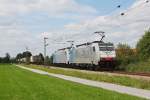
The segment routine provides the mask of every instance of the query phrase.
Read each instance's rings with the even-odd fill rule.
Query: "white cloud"
[[[22,16],[29,14],[33,12],[42,12],[47,13],[51,17],[55,17],[57,16],[62,17],[67,19],[69,18],[82,18],[82,22],[81,19],[80,19],[81,23],[72,23],[65,25],[64,24],[64,29],[60,30],[51,30],[46,34],[49,38],[48,43],[49,41],[48,54],[49,54],[53,52],[57,49],[62,48],[65,46],[69,46],[69,44],[68,43],[64,44],[57,44],[57,42],[59,43],[63,43],[67,41],[68,40],[75,40],[77,44],[78,43],[84,42],[91,41],[95,39],[99,39],[98,37],[93,35],[93,32],[96,31],[101,30],[106,32],[107,36],[108,37],[104,40],[115,42],[115,43],[122,42],[130,43],[133,47],[135,45],[137,41],[148,27],[150,26],[150,18],[149,20],[150,14],[150,3],[145,4],[143,0],[139,0],[129,8],[122,12],[126,12],[124,16],[122,16],[118,13],[113,15],[101,16],[94,17],[93,19],[87,17],[95,15],[98,12],[93,8],[89,6],[85,5],[78,4],[75,0],[0,0],[0,40],[1,40],[0,44],[1,48],[0,51],[0,55],[4,54],[5,52],[10,51],[11,54],[14,55],[25,50],[25,48],[27,45],[34,55],[40,52],[43,52],[43,36],[40,32],[34,33],[30,32],[30,31],[25,29],[24,24],[20,23],[16,16],[19,15],[24,15]],[[142,3],[142,7],[138,5]]]
[[[43,52],[43,39],[40,32],[35,33],[31,32],[24,27],[24,23],[21,21],[23,21],[25,16],[30,17],[30,14],[35,13],[45,13],[49,15],[49,17],[54,17],[70,19],[72,18],[75,19],[81,18],[85,18],[85,16],[93,15],[94,14],[98,12],[93,8],[89,6],[85,5],[82,5],[78,3],[74,0],[0,0],[0,40],[1,40],[0,44],[1,48],[0,51],[0,55],[2,55],[3,56],[7,51],[11,53],[13,56],[20,52],[24,51],[26,46],[28,46],[33,53]],[[60,34],[52,34],[54,33],[48,35],[51,37],[51,36],[56,37],[53,39],[59,39]],[[41,18],[41,16],[37,16],[37,18]],[[34,29],[30,29],[33,31],[34,31]],[[18,16],[22,16],[23,17],[18,17]]]
[[[106,32],[108,37],[107,38],[106,40],[115,42],[116,43],[120,42],[124,42],[128,43],[133,46],[135,46],[137,41],[144,33],[144,31],[148,29],[149,26],[150,28],[150,18],[149,20],[150,14],[150,2],[148,3],[147,3],[143,0],[138,0],[138,1],[134,3],[131,7],[124,11],[121,11],[125,13],[125,15],[123,16],[121,16],[121,12],[117,14],[105,16],[99,16],[92,20],[85,20],[83,23],[83,21],[80,23],[73,23],[66,25],[65,24],[65,28],[69,30],[81,32],[83,33],[85,37],[82,38],[89,38],[89,35],[85,35],[88,33],[92,31],[94,31],[101,30]]]
[[[21,14],[28,13],[36,11],[48,12],[50,16],[60,15],[61,16],[65,14],[66,13],[74,13],[83,14],[96,13],[97,11],[93,8],[89,6],[83,5],[78,4],[75,0],[12,0],[14,1],[10,0],[0,0],[0,14],[1,16],[10,15]]]

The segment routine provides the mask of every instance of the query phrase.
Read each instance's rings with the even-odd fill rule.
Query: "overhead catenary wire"
[[[150,0],[144,0],[141,4],[138,4],[137,6],[134,7],[132,7],[119,13],[119,14],[115,15],[114,17],[115,17],[116,20],[117,18],[122,20],[124,20],[123,18],[124,18],[124,16],[128,16],[130,13],[129,12],[131,12],[133,10],[143,6],[147,4],[150,2]],[[112,14],[113,13],[116,11],[122,8],[122,7],[124,7],[124,5],[127,1],[121,4],[117,4],[115,7],[110,13]],[[145,21],[149,21],[150,20],[138,19],[138,20],[134,20],[132,22],[145,22]],[[129,23],[126,23],[124,25],[128,25]],[[119,27],[119,25],[116,25],[116,27]],[[132,13],[131,14],[132,14]],[[119,18],[118,17],[119,17]],[[114,26],[115,26],[115,25]]]
[[[110,13],[106,16],[108,16],[114,14],[115,12],[123,8],[124,6],[125,5],[126,5],[128,1],[126,0],[117,0],[117,1],[112,10],[108,12]]]
[[[112,9],[110,13],[114,13],[113,12],[118,10],[118,9],[122,7],[122,4],[120,4],[116,6],[115,7],[113,10]],[[76,33],[75,36],[77,35]],[[72,37],[74,37],[73,35]],[[79,35],[79,34],[78,33],[78,35]]]
[[[138,6],[132,7],[126,10],[121,12],[113,17],[118,20],[118,24],[120,22],[119,19],[122,20],[124,20],[124,16],[126,16],[131,15],[128,13],[134,10],[147,4],[150,3],[150,0],[144,0],[144,1],[137,5]],[[130,23],[124,23],[123,25],[127,25],[131,23],[132,22],[136,22],[136,23],[150,21],[150,20],[144,19],[138,19],[136,20],[131,20]],[[111,12],[111,14],[117,10],[122,8],[124,5],[123,4],[118,4],[117,6],[116,4],[116,8]],[[106,19],[107,17],[108,19],[110,15],[107,15],[105,18]],[[114,25],[114,26],[119,27],[122,25]],[[126,2],[128,1],[124,2],[125,5]],[[102,24],[101,26],[103,26]],[[104,31],[106,31],[105,29]],[[132,14],[132,13],[131,12],[131,14]],[[110,23],[110,25],[111,25],[111,24]]]
[[[141,7],[146,4],[150,2],[150,0],[145,0],[145,1],[138,5],[129,9],[124,12],[120,12],[122,13],[119,15],[123,16],[127,14],[128,12],[133,10],[139,7]]]
[[[118,24],[122,19],[123,21],[125,16],[127,17],[131,11],[143,6],[144,5],[148,3],[150,3],[150,0],[143,0],[145,1],[141,2],[142,3],[134,7],[132,7],[126,10],[127,11],[120,12],[120,14],[115,15],[112,17],[118,20]],[[150,20],[144,19],[140,19],[136,20],[132,20],[129,22],[134,22],[138,23],[139,22],[143,22],[150,21]],[[117,26],[115,27],[119,27],[122,25],[114,25],[114,27]],[[104,18],[107,20],[106,18],[109,18],[111,16],[107,16]],[[120,8],[122,6],[119,5],[116,7]],[[131,23],[126,23],[123,25],[127,25]],[[131,14],[132,14],[133,13],[131,13]],[[112,20],[113,22],[113,19]],[[120,21],[119,20],[120,18]],[[111,25],[111,24],[110,23],[110,25]]]

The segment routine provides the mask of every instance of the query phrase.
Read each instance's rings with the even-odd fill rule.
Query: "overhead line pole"
[[[47,48],[48,45],[46,40],[49,38],[45,37],[44,38],[44,65],[46,65],[46,55],[47,55],[46,53],[47,51],[46,52]]]
[[[26,46],[25,49],[25,63],[28,64],[28,53],[27,55],[29,48],[28,50],[28,46]]]

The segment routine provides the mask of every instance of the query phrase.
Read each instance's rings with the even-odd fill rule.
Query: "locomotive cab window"
[[[107,47],[99,47],[100,49],[100,51],[114,51],[114,47],[109,47],[105,46]]]
[[[114,45],[111,43],[101,43],[103,44],[99,44],[99,47],[100,51],[114,51]]]
[[[93,49],[94,53],[96,51],[94,46]]]

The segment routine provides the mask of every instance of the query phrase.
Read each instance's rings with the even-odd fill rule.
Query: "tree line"
[[[5,57],[0,57],[0,63],[10,63],[11,62],[11,58],[9,53],[7,53],[6,52]]]
[[[39,55],[35,55],[33,56],[31,52],[27,51],[22,53],[17,54],[16,59],[17,62],[22,62],[27,64],[31,63],[41,65],[46,64],[48,64],[46,65],[51,64],[52,60],[52,58],[48,56],[45,57],[45,59],[42,53],[37,54]],[[22,61],[22,59],[25,59],[25,61]],[[31,56],[32,56],[32,57],[31,58]]]
[[[142,37],[138,42],[135,48],[134,49],[129,46],[131,45],[121,43],[120,42],[117,46],[116,52],[117,50],[116,55],[117,53],[117,68],[124,69],[126,65],[133,63],[136,63],[141,61],[146,62],[144,61],[149,61],[150,57],[150,30],[149,30],[147,31],[146,31],[144,35]]]

